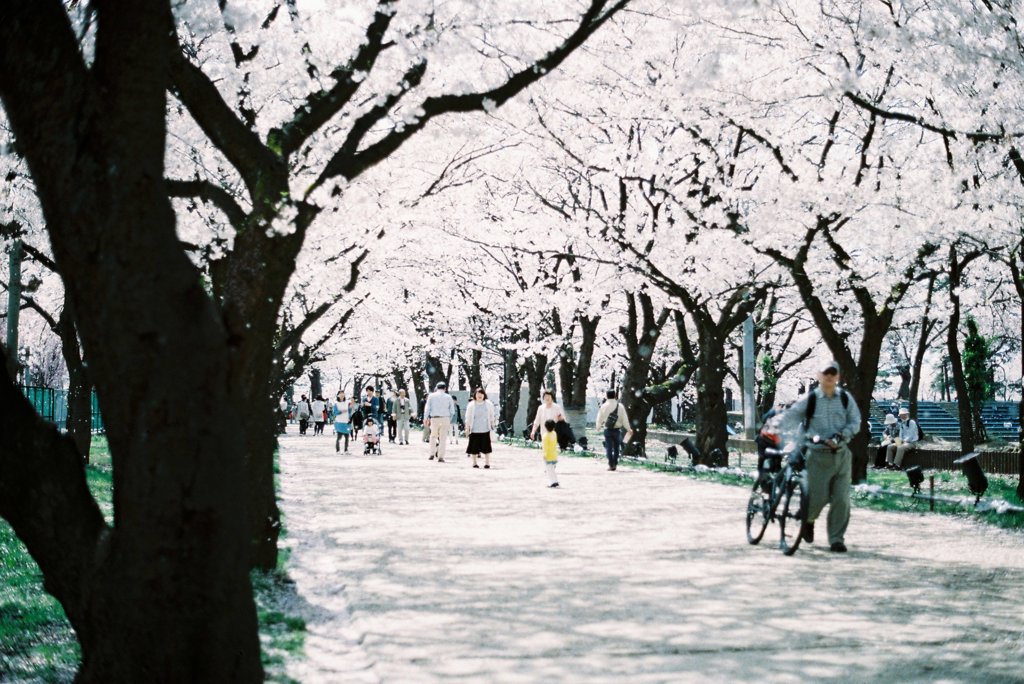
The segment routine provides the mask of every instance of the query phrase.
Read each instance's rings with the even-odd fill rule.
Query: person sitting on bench
[[[909,409],[904,407],[899,410],[898,434],[895,438],[893,444],[887,446],[886,457],[887,466],[893,469],[902,470],[902,462],[907,452],[916,449],[919,438],[919,431],[916,421],[910,419]]]
[[[884,421],[884,427],[881,441],[876,454],[874,466],[877,469],[886,469],[887,465],[886,460],[888,447],[895,443],[895,439],[899,434],[899,428],[897,416],[891,413],[886,413]]]

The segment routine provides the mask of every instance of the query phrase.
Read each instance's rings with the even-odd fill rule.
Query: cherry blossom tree
[[[550,9],[525,16],[508,7],[509,23],[493,38],[503,45],[507,68],[475,50],[489,41],[486,22],[471,24],[462,35],[487,69],[477,71],[453,56],[464,47],[454,15],[398,14],[392,1],[366,7],[361,29],[316,34],[335,47],[319,65],[301,56],[318,54],[307,26],[293,35],[300,48],[293,52],[274,35],[254,41],[236,17],[211,4],[221,23],[213,23],[204,3],[179,3],[178,26],[169,2],[117,7],[90,4],[82,43],[61,3],[8,1],[0,5],[0,99],[37,188],[56,263],[72,298],[76,322],[101,400],[114,467],[115,527],[108,526],[90,495],[73,445],[37,419],[8,376],[1,384],[5,402],[0,510],[38,562],[50,591],[60,600],[83,645],[82,681],[137,680],[158,672],[167,679],[235,681],[260,678],[259,644],[248,577],[254,524],[266,510],[247,511],[252,478],[270,481],[274,406],[268,386],[279,310],[307,229],[336,191],[388,157],[436,117],[497,107],[552,70],[627,3],[596,0],[567,31],[558,22],[527,47],[518,33],[551,17]],[[240,180],[240,199],[206,177],[164,179],[168,90],[176,96]],[[221,261],[210,295],[179,241],[169,195],[205,197],[226,215],[235,231],[231,251]],[[451,87],[443,77],[425,80],[434,61],[480,76]],[[224,70],[224,60],[205,61],[206,51],[222,46],[240,68]],[[304,164],[303,148],[322,141],[323,163]],[[288,93],[255,82],[261,75],[295,83]],[[277,107],[249,108],[252,97],[270,97]],[[377,78],[372,68],[383,53],[391,68]],[[208,422],[213,415],[241,429],[217,430]],[[257,55],[284,68],[263,70]],[[368,100],[362,84],[380,87]]]

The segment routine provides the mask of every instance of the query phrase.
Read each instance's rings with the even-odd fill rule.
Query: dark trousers
[[[344,448],[347,453],[349,445],[349,433],[336,433],[336,452],[340,452],[340,442],[343,437],[344,439]]]
[[[309,421],[308,419],[301,419],[300,417],[299,421],[299,429],[300,435],[305,435],[307,431],[308,427]]]
[[[388,436],[389,442],[394,442],[397,434],[397,421],[393,417],[389,416],[387,419]]]
[[[617,463],[622,450],[622,431],[617,428],[613,429],[604,429],[604,442],[609,468],[613,469],[617,468]]]

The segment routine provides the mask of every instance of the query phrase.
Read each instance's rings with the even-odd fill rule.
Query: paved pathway
[[[819,542],[786,559],[767,538],[757,548],[747,545],[742,522],[747,490],[622,466],[612,474],[600,460],[568,457],[559,462],[561,489],[547,489],[539,451],[499,446],[491,470],[469,468],[464,438],[444,465],[426,460],[425,445],[385,446],[383,457],[334,454],[332,438],[285,436],[281,441],[282,501],[292,556],[289,564],[308,624],[305,661],[290,663],[289,674],[302,682],[816,682],[1024,682],[1023,537],[966,521],[930,515],[883,513],[854,509],[846,555],[832,553]]]

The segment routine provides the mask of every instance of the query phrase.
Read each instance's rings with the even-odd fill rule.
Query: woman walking
[[[542,438],[551,430],[556,428],[548,428],[547,422],[552,421],[557,427],[557,423],[566,419],[562,407],[554,402],[554,396],[552,390],[545,390],[543,393],[543,403],[539,406],[530,434],[530,439],[533,440],[538,430],[540,430]]]
[[[492,451],[490,435],[495,425],[494,416],[494,406],[488,401],[484,388],[477,388],[474,392],[473,400],[468,403],[465,415],[465,431],[468,437],[467,453],[472,457],[472,468],[479,468],[477,461],[480,454],[484,455],[485,462],[484,469],[490,469],[490,455]]]
[[[334,424],[336,436],[336,443],[335,445],[336,453],[340,452],[340,443],[343,436],[344,438],[344,452],[348,454],[349,437],[351,429],[351,421],[353,409],[353,405],[351,401],[346,400],[344,391],[339,391],[334,404],[334,409],[335,413]]]

